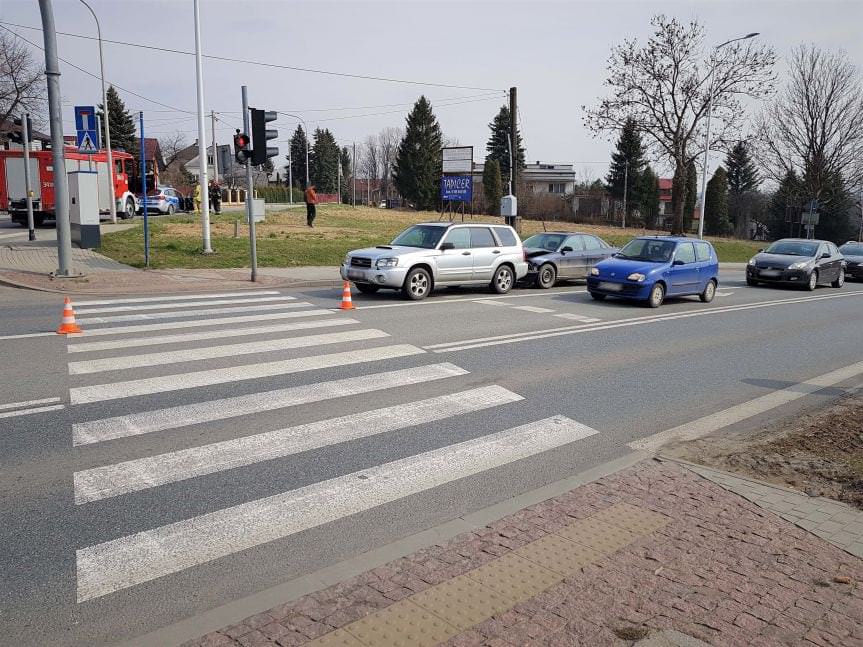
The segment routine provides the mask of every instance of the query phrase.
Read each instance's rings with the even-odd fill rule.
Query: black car
[[[590,270],[596,263],[613,255],[618,249],[610,245],[597,236],[575,232],[543,232],[530,237],[523,242],[526,258],[528,262],[528,273],[524,280],[540,288],[547,289],[553,287],[557,281],[576,279],[586,279],[589,275]]]
[[[809,290],[814,290],[818,284],[828,283],[837,289],[843,286],[845,278],[845,262],[842,254],[832,242],[820,240],[794,239],[779,239],[747,262],[746,277],[747,284],[753,286],[762,283],[797,285]]]
[[[838,248],[842,254],[846,262],[845,269],[846,278],[852,279],[863,280],[863,242],[858,242],[850,241]]]

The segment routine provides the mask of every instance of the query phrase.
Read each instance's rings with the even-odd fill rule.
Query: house
[[[572,164],[552,163],[537,161],[532,164],[526,164],[525,168],[520,172],[520,179],[533,194],[570,195],[575,191],[576,175]],[[484,163],[474,163],[473,180],[475,185],[481,185],[484,167]],[[506,188],[506,178],[504,178],[504,191]]]
[[[11,141],[11,134],[21,132],[21,127],[15,126],[11,120],[0,123],[0,149],[7,150],[18,150],[22,149],[22,145]],[[50,135],[38,131],[33,129],[31,134],[33,145],[30,149],[45,149],[50,148]]]

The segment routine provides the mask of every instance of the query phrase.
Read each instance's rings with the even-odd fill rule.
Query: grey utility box
[[[71,238],[80,248],[87,249],[97,248],[101,246],[99,199],[97,182],[98,178],[96,171],[73,171],[68,174]]]
[[[517,230],[517,199],[515,195],[509,194],[501,198],[500,207],[500,212],[503,217],[506,224],[513,227]]]
[[[265,200],[263,199],[254,198],[251,202],[252,210],[252,215],[256,223],[265,220]],[[248,213],[246,217],[248,224]]]

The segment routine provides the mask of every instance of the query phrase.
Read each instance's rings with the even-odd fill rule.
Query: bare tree
[[[362,159],[360,165],[360,169],[367,179],[372,180],[378,179],[380,168],[380,152],[377,140],[374,136],[368,136],[363,144],[362,153]]]
[[[180,152],[188,147],[187,139],[184,133],[178,131],[171,134],[159,138],[159,144],[166,166],[171,164],[177,157]]]
[[[774,80],[772,69],[776,56],[769,46],[754,47],[749,41],[733,43],[707,54],[704,47],[705,29],[696,21],[687,24],[659,15],[650,20],[655,32],[643,47],[633,38],[614,48],[609,59],[607,84],[611,94],[592,109],[585,108],[585,125],[595,133],[617,134],[628,119],[635,120],[649,150],[655,157],[666,160],[676,169],[674,192],[681,196],[686,193],[687,169],[703,152],[704,129],[711,92],[711,68],[714,72],[712,87],[712,127],[711,148],[724,142],[727,134],[737,132],[744,115],[741,97],[762,98],[771,92]],[[684,199],[676,201],[673,232],[681,233],[684,221]]]
[[[398,147],[404,135],[403,129],[394,127],[389,127],[382,130],[378,136],[378,145],[380,161],[381,181],[382,197],[386,198],[389,197],[390,188],[392,184],[391,180],[393,164],[398,150]]]
[[[36,63],[29,49],[22,44],[11,32],[0,31],[0,123],[5,123],[14,114],[29,112],[36,119],[41,116],[45,101],[44,75],[41,66]]]
[[[802,45],[794,50],[790,58],[788,84],[762,114],[759,125],[759,139],[763,163],[773,179],[779,181],[792,171],[802,178],[810,195],[817,198],[835,174],[840,175],[849,186],[858,186],[863,180],[863,86],[859,72],[844,52],[828,52],[811,45]]]

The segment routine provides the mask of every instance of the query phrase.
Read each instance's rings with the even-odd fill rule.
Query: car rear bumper
[[[746,274],[749,279],[765,283],[790,284],[806,284],[809,279],[810,272],[806,270],[767,270],[750,266],[747,266]]]
[[[588,291],[606,295],[639,300],[645,300],[649,298],[652,284],[646,283],[638,283],[631,281],[616,281],[590,276],[587,280],[587,285]]]

